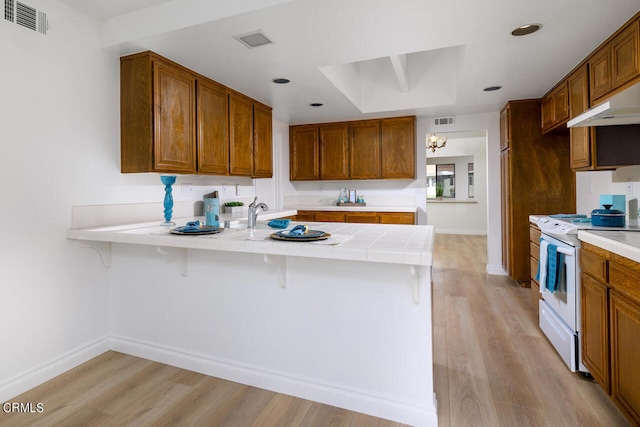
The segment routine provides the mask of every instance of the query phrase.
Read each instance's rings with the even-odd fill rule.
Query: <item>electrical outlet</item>
[[[193,195],[193,186],[190,184],[182,184],[181,189],[181,195],[184,197],[192,197]]]
[[[227,194],[227,185],[225,184],[223,184],[221,188],[221,193],[223,194]]]
[[[634,194],[633,193],[633,182],[627,182],[626,187],[626,193],[630,195]]]

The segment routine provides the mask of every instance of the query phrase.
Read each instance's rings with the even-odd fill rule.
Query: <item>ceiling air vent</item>
[[[249,48],[252,48],[269,44],[273,43],[261,30],[258,30],[253,32],[245,34],[232,36],[237,40]]]
[[[449,125],[453,124],[454,120],[454,116],[450,116],[446,117],[438,117],[434,118],[434,125],[437,126],[445,125]]]
[[[16,24],[45,35],[47,34],[48,26],[47,14],[21,2],[14,0],[5,0],[5,20],[16,23]]]

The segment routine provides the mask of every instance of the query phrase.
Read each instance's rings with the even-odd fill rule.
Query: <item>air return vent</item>
[[[17,0],[4,0],[5,4],[5,20],[16,23],[16,24],[45,35],[47,34],[48,26],[47,14]]]
[[[434,118],[434,125],[437,126],[445,125],[449,125],[453,124],[454,120],[453,116],[450,116],[446,117],[438,117]]]

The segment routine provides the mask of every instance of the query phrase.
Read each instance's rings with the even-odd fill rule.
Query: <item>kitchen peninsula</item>
[[[373,224],[305,223],[312,229],[327,231],[337,240],[325,242],[283,242],[268,238],[273,231],[263,222],[252,232],[239,223],[218,234],[199,236],[169,235],[169,228],[155,222],[108,227],[68,229],[67,237],[97,250],[109,272],[110,298],[110,343],[111,349],[218,377],[417,426],[436,426],[437,420],[433,385],[431,273],[434,232],[431,226]],[[190,219],[177,219],[177,226]]]

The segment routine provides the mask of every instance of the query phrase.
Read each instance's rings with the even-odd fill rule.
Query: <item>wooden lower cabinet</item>
[[[314,222],[345,222],[346,216],[345,212],[327,211],[319,211],[314,213]]]
[[[611,290],[610,299],[611,359],[611,375],[612,379],[611,394],[614,401],[636,424],[640,424],[640,370],[638,363],[640,356],[640,304]]]
[[[393,224],[399,224],[414,225],[416,220],[415,213],[407,212],[376,212],[348,211],[314,211],[300,210],[294,218],[295,221],[324,222],[370,223]]]
[[[530,256],[531,290],[531,302],[537,314],[540,298],[541,300],[540,287],[536,279],[539,260],[539,256],[540,248],[539,243],[541,235],[540,229],[536,225],[532,224],[530,226]]]
[[[635,425],[640,425],[640,340],[640,263],[636,262],[585,243],[584,242],[580,253],[582,271],[581,280],[582,350],[582,361],[597,381],[631,422]]]
[[[379,218],[379,223],[384,224],[399,224],[414,225],[416,222],[415,213],[388,212],[378,212]]]
[[[608,289],[606,285],[583,273],[581,287],[582,333],[582,356],[584,364],[595,379],[606,392],[610,393],[609,357],[608,344],[609,340],[608,303]]]

